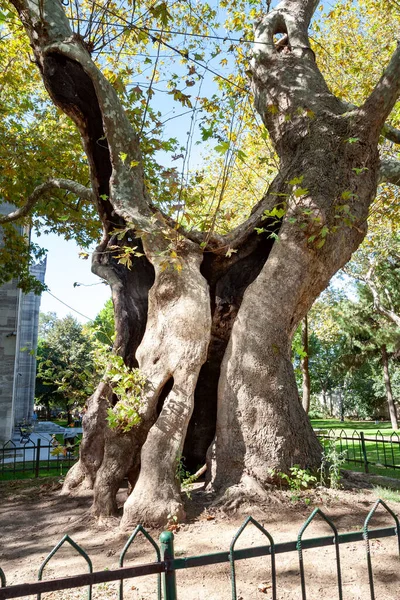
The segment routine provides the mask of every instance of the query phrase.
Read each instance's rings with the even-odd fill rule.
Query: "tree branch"
[[[15,7],[30,39],[32,48],[47,89],[56,105],[73,119],[80,130],[91,169],[92,184],[95,194],[99,187],[98,178],[102,177],[103,191],[99,193],[98,203],[104,202],[102,196],[107,195],[114,211],[128,222],[134,222],[139,229],[149,231],[153,228],[150,220],[151,214],[148,206],[149,200],[144,180],[144,171],[138,136],[129,120],[114,88],[93,61],[84,43],[79,35],[73,33],[62,3],[58,0],[10,0]],[[98,159],[97,138],[92,140],[88,132],[93,130],[88,123],[100,129],[96,133],[105,136],[103,146],[108,154],[107,158]],[[112,172],[106,182],[104,175],[109,167]],[[105,160],[109,162],[105,170]]]
[[[373,278],[374,266],[372,265],[365,276],[364,279],[371,291],[373,297],[374,307],[377,311],[391,321],[398,327],[400,328],[400,316],[393,311],[384,307],[380,300],[379,293],[377,287]]]
[[[381,131],[381,135],[386,139],[393,142],[393,143],[400,144],[400,130],[387,123],[385,123]],[[351,103],[347,102],[343,100],[340,100],[340,103],[344,111],[344,112],[348,112],[359,111],[360,107]]]
[[[388,183],[400,186],[400,162],[396,160],[392,159],[382,159],[379,174],[379,183]]]
[[[389,124],[385,123],[385,124],[381,132],[382,135],[387,139],[397,144],[400,144],[400,130],[396,129],[396,128]]]
[[[399,42],[386,69],[370,95],[360,109],[360,110],[368,120],[370,122],[377,127],[380,132],[386,119],[389,115],[400,94],[400,45]]]
[[[25,205],[12,212],[7,215],[0,216],[0,224],[10,223],[26,216],[40,199],[43,194],[51,190],[58,189],[63,189],[71,192],[75,194],[79,197],[94,202],[95,198],[92,190],[74,181],[66,179],[52,179],[36,187],[34,191],[30,195]]]

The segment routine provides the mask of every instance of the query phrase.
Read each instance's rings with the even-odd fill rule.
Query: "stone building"
[[[17,282],[13,280],[0,287],[0,444],[10,439],[16,423],[31,419],[33,411],[36,370],[36,361],[35,354],[37,345],[40,298],[33,293],[23,294],[17,286]],[[31,272],[43,283],[47,264],[45,260],[33,266]],[[14,208],[10,205],[3,203],[0,207],[0,214],[6,214]]]

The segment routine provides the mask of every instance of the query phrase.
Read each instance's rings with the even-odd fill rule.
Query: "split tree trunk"
[[[381,345],[381,351],[383,370],[387,401],[388,407],[391,423],[392,428],[396,430],[398,429],[398,421],[396,407],[393,398],[391,383],[389,368],[389,363],[386,345]]]
[[[117,512],[116,493],[124,475],[129,477],[133,490],[124,507],[123,528],[139,523],[164,523],[168,514],[184,516],[176,467],[184,451],[193,465],[204,461],[207,443],[213,439],[208,455],[210,485],[220,492],[262,491],[272,469],[287,470],[294,464],[312,468],[319,465],[321,448],[300,403],[290,356],[292,334],[335,272],[348,260],[365,235],[368,208],[376,192],[379,164],[377,145],[382,126],[397,97],[400,84],[400,51],[396,52],[388,69],[363,107],[350,110],[328,88],[316,64],[306,33],[318,0],[284,0],[257,24],[254,58],[251,67],[255,103],[280,157],[280,171],[264,198],[255,206],[247,221],[225,236],[182,231],[155,209],[148,196],[139,139],[128,120],[114,89],[96,66],[80,37],[73,34],[59,0],[12,0],[30,39],[43,80],[54,103],[74,120],[80,132],[90,167],[93,192],[103,227],[103,239],[94,256],[93,270],[110,283],[115,310],[117,337],[115,348],[129,366],[139,366],[148,381],[140,408],[141,422],[125,434],[107,427],[105,420],[106,409],[119,401],[109,384],[102,382],[88,403],[79,462],[67,477],[65,492],[94,487],[94,512],[105,516]],[[146,256],[135,259],[131,272],[117,262],[114,245],[138,246]],[[263,219],[264,212],[278,205],[285,210],[282,219]],[[172,259],[165,269],[165,260],[173,249],[180,267]],[[125,230],[124,240],[115,239],[114,229]],[[237,250],[230,258],[225,256],[227,247]],[[265,227],[265,233],[256,236],[255,227]],[[276,44],[275,34],[285,34]]]

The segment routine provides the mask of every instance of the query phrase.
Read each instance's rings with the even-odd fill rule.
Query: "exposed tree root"
[[[214,501],[213,506],[218,508],[224,512],[235,512],[244,504],[258,504],[268,502],[269,498],[268,490],[272,489],[273,485],[267,484],[263,487],[255,478],[245,474],[239,483],[226,488],[223,494]]]

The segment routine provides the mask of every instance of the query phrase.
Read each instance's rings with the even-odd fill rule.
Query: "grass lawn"
[[[24,464],[16,462],[16,467],[14,472],[14,463],[8,463],[1,465],[0,476],[0,481],[7,481],[23,479],[31,479],[35,478],[35,462],[27,461]],[[40,461],[39,472],[39,478],[47,477],[64,476],[72,465],[74,461],[68,460],[64,463],[61,461],[50,461],[50,465],[48,461]]]
[[[365,438],[365,447],[367,456],[369,472],[388,477],[400,478],[400,443],[389,443],[391,434],[395,433],[391,441],[400,442],[397,432],[392,429],[390,421],[380,422],[378,426],[374,422],[362,421],[348,421],[341,422],[337,419],[314,419],[310,421],[314,429],[318,430],[333,430],[337,436],[335,447],[338,452],[344,452],[347,459],[342,468],[358,471],[365,471],[360,436],[363,431]],[[382,466],[386,464],[397,466],[397,469]],[[330,441],[321,439],[321,441],[325,446]],[[347,437],[352,439],[343,439]],[[319,431],[320,434],[325,432]]]
[[[58,425],[65,428],[66,427],[68,426],[68,422],[67,419],[52,419],[52,423],[53,422]]]
[[[400,430],[392,430],[390,421],[383,421],[376,425],[374,421],[362,421],[346,420],[342,422],[338,419],[311,419],[311,424],[314,429],[337,429],[346,431],[346,435],[350,435],[355,431],[359,432],[363,431],[366,437],[375,436],[377,432],[381,432],[385,436],[389,436],[393,433],[397,433],[400,439]]]

